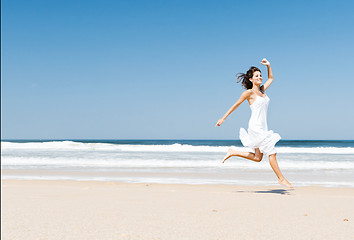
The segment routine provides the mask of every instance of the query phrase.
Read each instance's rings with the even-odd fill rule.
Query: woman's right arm
[[[247,90],[243,92],[240,97],[237,101],[227,112],[221,119],[219,119],[216,125],[216,126],[220,126],[231,113],[239,107],[239,105],[247,99],[248,99],[251,94],[251,90]]]

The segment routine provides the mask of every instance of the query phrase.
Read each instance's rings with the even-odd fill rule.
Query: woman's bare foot
[[[225,156],[222,162],[223,163],[229,158],[232,156],[232,150],[233,149],[229,148],[226,155]]]
[[[281,180],[279,180],[279,184],[286,186],[290,188],[294,188],[285,178]]]

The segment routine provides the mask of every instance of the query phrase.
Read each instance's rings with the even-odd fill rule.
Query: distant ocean
[[[268,158],[264,156],[263,161],[259,163],[236,157],[232,157],[223,164],[221,162],[229,147],[234,146],[242,151],[250,151],[243,147],[240,141],[230,140],[54,140],[2,140],[1,145],[1,167],[3,171],[2,179],[32,179],[113,181],[143,183],[211,184],[266,185],[277,185],[277,179],[268,162]],[[284,176],[295,186],[307,186],[314,185],[332,187],[354,187],[354,140],[334,141],[282,140],[276,144],[278,164]]]

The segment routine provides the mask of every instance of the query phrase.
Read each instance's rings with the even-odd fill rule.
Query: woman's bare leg
[[[225,157],[224,158],[222,163],[223,163],[229,158],[232,156],[236,156],[245,158],[256,162],[260,162],[261,161],[263,157],[263,153],[260,152],[259,148],[257,148],[255,149],[255,153],[247,152],[243,152],[234,150],[231,146],[228,151]]]
[[[273,155],[269,155],[269,161],[271,166],[273,170],[277,176],[279,180],[279,184],[285,185],[286,186],[290,188],[294,188],[285,178],[282,174],[279,168],[276,157],[276,154],[271,154]]]

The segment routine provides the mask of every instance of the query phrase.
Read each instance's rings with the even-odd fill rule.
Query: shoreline
[[[2,239],[144,239],[236,239],[295,239],[350,239],[354,234],[354,188],[302,187],[287,190],[281,186],[258,186],[167,184],[133,183],[59,180],[10,180],[2,179]]]
[[[338,190],[344,190],[349,192],[353,191],[354,195],[354,187],[336,186],[331,187],[318,185],[299,186],[292,189],[280,184],[276,182],[272,185],[251,185],[229,184],[217,184],[219,183],[211,184],[204,184],[174,183],[165,183],[143,182],[132,182],[104,180],[84,180],[62,179],[13,179],[1,178],[1,185],[8,183],[15,182],[21,183],[30,182],[39,184],[48,182],[48,184],[53,183],[58,184],[62,183],[75,184],[75,183],[79,184],[106,185],[110,185],[145,186],[150,186],[154,185],[159,186],[165,186],[188,187],[186,186],[195,187],[210,187],[227,188],[250,189],[266,189],[264,188],[281,189],[285,192],[290,191],[309,189],[313,188],[317,190],[319,189]]]
[[[233,171],[233,170],[220,173],[210,172],[187,172],[160,171],[156,170],[152,171],[138,171],[133,169],[121,170],[106,170],[102,171],[98,170],[94,171],[89,169],[87,170],[61,169],[1,169],[2,179],[11,180],[38,180],[63,181],[61,180],[84,181],[111,182],[134,183],[169,184],[204,185],[227,185],[250,186],[280,186],[274,172],[270,169],[267,171]],[[284,174],[291,183],[296,187],[305,187],[309,186],[335,188],[354,188],[353,180],[348,174],[340,176],[336,175],[329,175],[321,174],[324,176],[308,175],[311,173],[295,173],[284,171]]]

